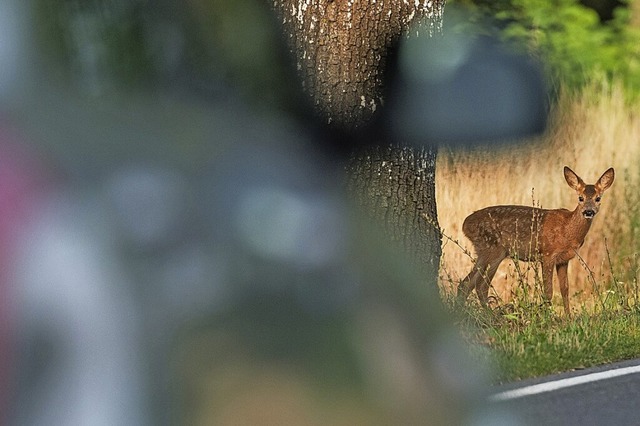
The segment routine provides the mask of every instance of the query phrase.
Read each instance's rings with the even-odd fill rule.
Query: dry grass
[[[589,301],[594,291],[603,291],[602,283],[610,282],[611,273],[617,274],[616,268],[632,268],[637,266],[634,228],[640,220],[638,209],[640,166],[640,110],[626,104],[621,87],[614,86],[595,85],[579,95],[562,95],[555,112],[552,125],[547,134],[539,138],[500,148],[471,149],[455,151],[444,149],[440,151],[437,166],[437,197],[439,221],[444,233],[472,251],[472,246],[461,231],[462,221],[471,212],[490,205],[509,204],[536,205],[545,208],[566,208],[572,210],[576,207],[575,194],[565,182],[562,170],[564,165],[568,165],[588,183],[594,183],[607,168],[613,166],[616,170],[616,181],[603,198],[602,207],[579,253],[591,270],[597,284],[595,288],[587,270],[577,258],[569,263],[570,294],[573,304]],[[455,287],[471,268],[472,261],[461,248],[445,239],[441,272],[441,285],[446,292]],[[513,262],[504,261],[492,283],[498,296],[505,302],[511,301],[517,280]],[[613,262],[614,268],[608,261],[605,239]],[[559,296],[556,280],[554,276],[554,295]]]

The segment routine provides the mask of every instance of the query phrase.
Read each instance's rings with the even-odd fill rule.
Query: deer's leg
[[[556,269],[557,273],[560,290],[562,296],[565,314],[570,315],[569,305],[568,282],[568,263],[562,263],[556,265]]]
[[[544,291],[543,296],[546,303],[550,304],[553,296],[553,286],[552,282],[554,262],[550,259],[543,259],[542,264],[542,269],[543,291]]]
[[[507,254],[502,250],[495,250],[494,252],[488,253],[484,268],[478,274],[476,287],[476,292],[480,301],[483,306],[486,306],[488,299],[488,294],[491,282],[497,271],[502,261],[506,258]]]
[[[507,257],[507,252],[501,248],[496,247],[489,250],[481,251],[475,264],[471,271],[461,282],[458,287],[457,299],[460,304],[464,303],[471,291],[475,289],[480,302],[483,306],[487,305],[489,286],[501,262]]]
[[[479,265],[480,258],[472,268],[472,269],[469,273],[460,283],[458,287],[457,296],[457,301],[460,305],[464,304],[470,293],[476,286],[478,280],[478,276],[481,275],[478,268],[486,268],[486,265]]]

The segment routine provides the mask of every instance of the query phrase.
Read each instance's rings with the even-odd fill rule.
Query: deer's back
[[[530,258],[533,252],[537,252],[540,244],[539,237],[543,219],[548,210],[526,206],[505,205],[507,206],[495,206],[484,208],[473,213],[464,220],[462,229],[464,233],[472,242],[477,252],[493,249],[500,248],[511,254],[515,254],[523,260]]]

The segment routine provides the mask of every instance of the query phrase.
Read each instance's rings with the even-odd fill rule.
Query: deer
[[[595,184],[586,184],[570,167],[564,166],[564,177],[568,185],[577,192],[578,206],[572,211],[565,209],[544,209],[537,207],[510,205],[490,206],[472,213],[463,221],[462,231],[472,243],[477,256],[471,271],[458,285],[457,300],[459,304],[464,304],[470,293],[474,288],[482,306],[487,307],[489,289],[492,280],[501,262],[507,257],[521,261],[542,263],[543,300],[550,305],[553,295],[553,270],[556,270],[565,314],[570,317],[569,299],[568,262],[576,256],[578,250],[583,244],[586,236],[599,209],[603,194],[613,183],[615,175],[614,169],[610,168],[605,171]]]

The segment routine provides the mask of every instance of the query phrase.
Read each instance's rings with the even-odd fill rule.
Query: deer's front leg
[[[553,287],[552,283],[554,262],[551,258],[544,258],[542,262],[542,274],[544,297],[545,301],[550,304],[552,299],[553,293]]]
[[[561,263],[556,265],[556,269],[561,293],[563,301],[564,309],[566,315],[570,315],[569,305],[568,282],[568,263]]]

